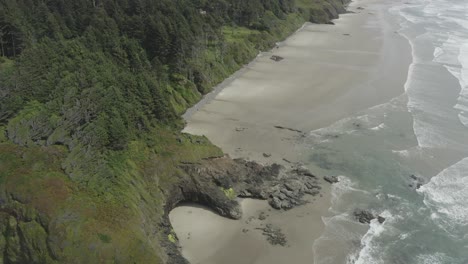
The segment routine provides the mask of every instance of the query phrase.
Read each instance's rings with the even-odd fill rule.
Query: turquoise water
[[[310,132],[305,142],[311,150],[310,161],[328,173],[340,176],[340,183],[333,186],[331,216],[323,219],[326,225],[325,232],[313,245],[316,264],[335,263],[375,264],[383,263],[410,264],[468,264],[468,2],[461,0],[414,0],[407,3],[397,4],[389,11],[401,21],[401,33],[411,44],[413,52],[413,63],[409,70],[404,94],[384,104],[368,109],[325,128]],[[387,219],[383,224],[373,221],[370,226],[359,224],[353,218],[352,213],[357,208],[367,209]]]

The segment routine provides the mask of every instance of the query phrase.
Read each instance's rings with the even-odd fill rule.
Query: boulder
[[[325,176],[323,177],[325,181],[329,182],[331,184],[339,182],[339,180],[337,176]]]
[[[272,55],[270,58],[270,59],[275,61],[278,62],[284,59],[283,57],[276,55]]]
[[[354,217],[361,223],[365,224],[369,224],[373,219],[377,219],[377,220],[380,224],[384,223],[386,219],[383,217],[379,215],[377,216],[373,215],[370,211],[366,210],[358,209],[354,211]]]
[[[355,210],[353,214],[356,219],[357,220],[361,223],[365,224],[369,224],[371,221],[371,220],[375,219],[375,217],[370,211],[358,209],[356,210]]]
[[[378,221],[381,225],[386,219],[385,218],[379,215],[377,218]]]
[[[285,246],[287,245],[287,241],[286,237],[279,228],[274,228],[271,224],[267,224],[265,228],[256,228],[263,231],[262,233],[265,237],[266,235],[267,240],[270,244],[275,245]]]

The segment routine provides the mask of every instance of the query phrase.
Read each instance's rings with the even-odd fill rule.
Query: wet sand
[[[283,159],[304,164],[319,176],[321,170],[307,163],[307,155],[312,151],[301,144],[301,137],[313,130],[326,126],[366,108],[383,103],[403,93],[403,86],[411,59],[410,47],[407,41],[396,32],[399,28],[396,20],[387,13],[390,4],[380,0],[359,0],[352,3],[348,9],[357,13],[344,14],[332,25],[322,25],[308,24],[285,41],[277,49],[264,53],[225,82],[219,85],[214,93],[208,96],[185,115],[187,125],[184,131],[191,134],[205,135],[232,157],[248,158],[263,163],[278,162],[286,166],[291,165]],[[184,206],[174,209],[169,217],[180,240],[183,255],[192,263],[313,263],[312,243],[323,231],[322,215],[326,215],[330,200],[329,186],[324,184],[323,196],[312,203],[286,212],[270,211],[266,202],[247,200],[242,202],[245,217],[239,221],[224,219],[203,208]],[[251,216],[258,217],[259,211],[267,211],[271,216],[257,224],[272,223],[283,230],[290,246],[284,247],[270,245],[260,231],[245,222]],[[284,60],[277,62],[270,59],[272,55],[282,56]],[[274,126],[287,127],[297,131],[278,128]],[[250,229],[246,234],[241,229]],[[272,157],[264,157],[265,152]]]

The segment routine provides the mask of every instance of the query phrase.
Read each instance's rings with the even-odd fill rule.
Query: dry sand
[[[301,134],[293,131],[274,128],[278,125],[308,132],[331,124],[354,113],[385,102],[403,93],[403,87],[411,57],[410,47],[407,41],[395,32],[399,29],[398,22],[387,12],[391,2],[379,0],[357,0],[350,5],[349,10],[357,13],[345,14],[332,25],[322,25],[308,24],[285,41],[277,49],[264,53],[225,82],[218,86],[213,94],[209,95],[184,116],[188,123],[184,131],[191,134],[205,135],[232,157],[248,158],[264,163],[278,162],[288,165],[283,159],[305,163],[313,172],[320,173],[319,169],[307,163],[307,154],[311,152],[300,144]],[[259,211],[268,211],[266,202],[250,200],[242,201],[245,217],[239,221],[224,219],[203,208],[184,206],[175,209],[170,213],[171,222],[180,240],[183,255],[192,263],[313,263],[312,243],[323,231],[322,216],[326,214],[330,199],[329,186],[325,185],[324,196],[313,203],[285,212],[271,211],[263,224],[270,222],[283,229],[289,242],[289,247],[270,246],[259,230],[251,229],[260,223],[244,223],[251,216],[258,216]],[[271,54],[285,57],[280,63],[269,59]],[[265,158],[262,153],[270,153],[271,157]],[[250,229],[246,234],[241,229]]]

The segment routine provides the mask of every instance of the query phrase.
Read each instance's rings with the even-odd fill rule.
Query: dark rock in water
[[[413,174],[408,177],[411,179],[412,183],[411,182],[408,186],[411,188],[419,189],[424,183],[424,179]]]
[[[346,36],[350,36],[350,34],[349,33],[345,33],[342,35]]]
[[[286,237],[279,228],[274,228],[271,224],[267,224],[265,228],[256,228],[263,231],[262,234],[267,237],[268,242],[273,245],[278,245],[285,246],[287,245],[287,241]]]
[[[370,212],[366,210],[365,210],[358,209],[354,211],[354,215],[357,220],[361,223],[365,224],[369,224],[371,221],[371,220],[375,219],[375,216]]]
[[[329,182],[331,184],[339,182],[339,180],[337,176],[325,176],[323,177],[325,181]]]
[[[366,8],[361,7],[357,7],[358,10],[364,10]]]
[[[366,224],[370,224],[370,223],[373,219],[377,219],[377,220],[380,224],[384,223],[386,219],[380,215],[378,216],[373,215],[370,211],[366,210],[358,209],[353,212],[356,219],[357,220],[361,223]]]
[[[262,221],[266,219],[266,215],[265,212],[262,211],[259,215],[258,219]]]
[[[354,121],[353,126],[357,128],[361,128],[362,125],[360,123],[356,122],[355,123]]]
[[[379,215],[377,218],[378,221],[381,225],[386,219],[385,218]]]
[[[244,228],[245,229],[242,229],[243,234],[244,233],[247,233],[249,230]]]
[[[324,24],[335,25],[335,23],[331,21],[329,21]]]
[[[275,61],[278,62],[284,59],[283,57],[275,55],[274,55],[270,57],[270,59]]]
[[[267,158],[272,156],[270,155],[272,154],[267,153],[263,153],[263,157]]]

